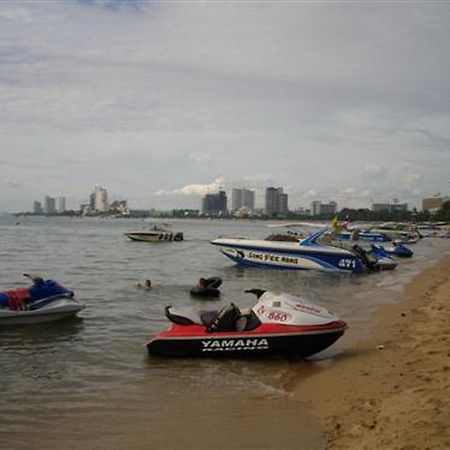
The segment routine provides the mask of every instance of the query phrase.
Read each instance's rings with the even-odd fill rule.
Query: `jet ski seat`
[[[238,307],[232,303],[224,307],[219,312],[214,319],[210,325],[208,325],[206,331],[209,332],[217,332],[236,331],[236,325],[238,320],[241,316],[241,313]]]
[[[212,323],[219,313],[219,310],[198,310],[194,308],[188,307],[174,308],[171,306],[165,306],[165,314],[168,319],[172,322],[181,325],[191,325],[195,324],[208,326]]]
[[[179,325],[204,325],[208,332],[239,331],[249,331],[258,327],[261,323],[259,319],[251,308],[240,311],[237,306],[232,303],[225,306],[220,310],[199,310],[189,307],[173,309],[170,305],[165,308],[166,317],[172,322]]]
[[[261,322],[255,313],[251,308],[247,308],[249,309],[241,310],[241,317],[237,320],[236,325],[236,331],[249,331],[254,329],[261,325]]]

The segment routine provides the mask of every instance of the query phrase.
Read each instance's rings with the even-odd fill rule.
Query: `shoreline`
[[[407,286],[398,302],[380,305],[374,317],[375,325],[368,338],[358,342],[354,348],[341,355],[329,366],[315,370],[306,378],[293,374],[286,387],[297,399],[308,402],[324,429],[328,449],[371,449],[378,448],[401,449],[438,449],[450,448],[450,351],[449,347],[450,297],[450,255],[446,254],[439,261],[416,276]]]

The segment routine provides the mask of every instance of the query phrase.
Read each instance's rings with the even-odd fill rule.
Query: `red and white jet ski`
[[[319,306],[311,304],[298,297],[286,293],[278,294],[257,289],[248,290],[258,296],[258,301],[250,310],[240,310],[233,304],[226,306],[219,311],[209,311],[192,308],[178,308],[166,307],[166,315],[172,323],[169,329],[158,334],[146,344],[149,354],[163,356],[188,357],[243,357],[266,356],[284,356],[307,357],[326,349],[342,336],[347,327],[346,323]]]

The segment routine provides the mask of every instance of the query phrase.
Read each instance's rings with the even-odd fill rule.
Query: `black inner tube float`
[[[191,296],[203,297],[220,297],[220,292],[219,287],[222,283],[222,279],[219,277],[211,277],[206,279],[201,277],[199,281],[190,291]]]

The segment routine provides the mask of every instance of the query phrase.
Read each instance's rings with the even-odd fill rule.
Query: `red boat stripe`
[[[199,340],[225,338],[266,338],[308,335],[333,333],[345,330],[349,326],[343,321],[336,321],[325,325],[302,327],[281,325],[284,332],[280,332],[280,326],[276,324],[263,324],[256,329],[246,332],[237,332],[205,333],[205,326],[197,325],[191,325],[187,326],[179,325],[174,324],[170,329],[159,334],[150,339],[147,344],[155,339],[166,340]],[[192,331],[190,334],[186,333],[186,326]],[[289,328],[293,331],[288,331]],[[179,334],[176,333],[178,330]]]

